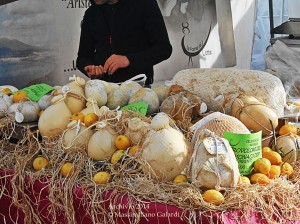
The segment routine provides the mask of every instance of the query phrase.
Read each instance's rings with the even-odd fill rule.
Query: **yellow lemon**
[[[268,159],[271,163],[273,165],[280,165],[282,162],[282,158],[280,154],[274,151],[267,151],[269,152],[265,152],[263,155],[263,159],[264,158]]]
[[[271,167],[271,163],[268,159],[264,158],[261,158],[257,159],[254,163],[254,170],[255,172],[259,172],[263,174],[266,174],[266,176],[269,172]]]
[[[119,150],[123,150],[127,148],[131,145],[129,138],[124,135],[119,135],[115,140],[115,145]]]
[[[259,183],[257,184],[264,185],[269,184],[270,180],[265,174],[260,173],[257,173],[253,174],[250,178],[251,183],[254,184]]]
[[[277,165],[272,165],[268,176],[270,179],[275,179],[279,177],[281,172],[281,167]]]
[[[248,177],[244,176],[240,176],[238,182],[238,184],[242,184],[248,186],[252,185],[251,184],[250,179]]]
[[[91,126],[94,122],[98,121],[98,117],[99,119],[98,115],[97,115],[94,113],[88,113],[84,118],[84,123],[86,126],[87,127]]]
[[[93,180],[96,184],[106,184],[110,181],[111,177],[111,175],[107,172],[98,172],[94,175]]]
[[[262,155],[263,157],[265,153],[273,150],[269,147],[263,147],[262,150]]]
[[[35,158],[33,162],[33,168],[37,171],[44,169],[48,165],[49,161],[45,158],[41,156],[36,158]]]
[[[285,162],[281,165],[281,174],[284,175],[288,175],[286,176],[290,177],[292,176],[294,172],[293,168],[289,163]]]
[[[123,156],[124,154],[124,150],[118,150],[115,152],[114,153],[111,158],[111,163],[114,164],[118,163]]]
[[[182,174],[178,175],[174,178],[173,183],[176,185],[181,185],[187,183],[188,181],[187,177],[184,175],[180,175]]]
[[[65,162],[67,163],[63,164],[63,166],[62,166],[60,171],[63,176],[66,177],[72,176],[74,174],[75,168],[74,164],[69,162]]]
[[[76,120],[76,121],[80,120],[80,122],[84,122],[84,117],[85,117],[83,113],[79,112],[75,113],[74,113],[71,118],[71,120]]]
[[[13,96],[13,102],[16,103],[21,101],[25,101],[29,100],[27,93],[20,91],[18,92],[16,92]]]
[[[130,155],[132,155],[136,154],[137,151],[141,150],[141,148],[139,146],[135,145],[131,147],[128,153]]]
[[[1,92],[7,95],[11,95],[12,93],[11,89],[9,88],[5,88],[1,90]]]
[[[219,192],[219,191],[213,189],[205,191],[203,195],[202,196],[205,201],[208,202],[217,206],[221,204],[225,199],[223,195]]]
[[[284,135],[290,133],[297,134],[297,127],[294,125],[289,123],[287,124],[286,124],[279,129],[279,135]]]

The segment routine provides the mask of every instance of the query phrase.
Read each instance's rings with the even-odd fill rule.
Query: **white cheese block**
[[[238,94],[242,93],[256,97],[259,100],[263,102],[272,108],[279,118],[284,115],[284,106],[286,103],[286,94],[281,80],[277,77],[269,73],[260,71],[243,69],[225,68],[219,68],[203,69],[197,68],[195,69],[188,69],[179,71],[172,80],[173,84],[177,84],[182,86],[186,89],[200,97],[207,105],[210,111],[219,111],[230,115],[231,102]]]

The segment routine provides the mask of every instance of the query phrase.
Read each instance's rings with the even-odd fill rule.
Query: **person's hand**
[[[105,72],[104,73],[104,69],[103,66],[87,65],[89,66],[84,67],[84,69],[86,72],[88,76],[89,77],[91,78],[93,76],[99,77],[103,76]]]
[[[104,72],[110,74],[110,75],[115,73],[117,69],[121,68],[125,68],[129,66],[131,64],[126,56],[118,55],[113,54],[107,59],[104,65]]]

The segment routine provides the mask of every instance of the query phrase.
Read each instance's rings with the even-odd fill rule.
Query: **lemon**
[[[94,175],[93,180],[96,184],[106,184],[110,181],[111,177],[111,175],[107,172],[98,172]]]
[[[252,185],[251,184],[250,179],[248,177],[244,176],[240,176],[239,179],[238,184],[242,184],[248,186]]]
[[[288,175],[286,176],[290,177],[292,176],[294,172],[293,168],[289,163],[285,162],[281,165],[281,174],[284,175]]]
[[[37,171],[44,169],[48,165],[49,161],[45,158],[41,156],[36,158],[35,158],[33,162],[33,168]]]
[[[203,195],[202,196],[205,201],[215,205],[217,206],[221,204],[225,199],[223,195],[219,191],[212,189],[210,190],[205,191]]]
[[[265,174],[260,173],[257,173],[253,174],[250,178],[251,183],[254,184],[259,183],[257,184],[264,185],[269,184],[270,180]]]
[[[129,138],[124,135],[119,135],[115,140],[115,145],[119,150],[123,150],[127,148],[131,145]]]
[[[255,172],[259,172],[263,174],[268,174],[271,168],[271,163],[268,159],[264,158],[261,158],[257,159],[254,163],[254,170]]]
[[[178,175],[178,177],[177,175],[173,181],[174,184],[177,185],[181,185],[187,183],[188,181],[187,177],[184,175]]]
[[[118,163],[123,156],[124,154],[124,150],[118,150],[112,155],[111,159],[111,163],[114,164]]]
[[[64,164],[63,165],[60,171],[61,173],[64,177],[68,177],[73,175],[75,170],[75,167],[73,163],[68,162]]]

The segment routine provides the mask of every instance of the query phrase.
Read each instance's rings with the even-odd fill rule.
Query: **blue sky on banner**
[[[0,6],[0,38],[16,39],[24,43],[36,46],[44,47],[50,43],[48,42],[54,42],[55,36],[50,34],[53,33],[52,26],[54,28],[53,24],[54,18],[49,11],[53,5],[52,1],[28,0],[22,0]]]

